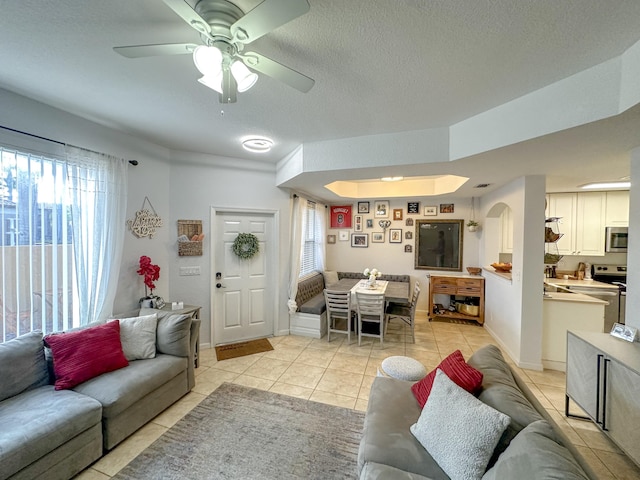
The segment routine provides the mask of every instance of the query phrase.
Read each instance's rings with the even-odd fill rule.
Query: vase
[[[162,309],[165,304],[164,300],[160,297],[155,295],[149,295],[140,299],[140,304],[141,308],[145,308]]]
[[[468,226],[468,231],[471,232],[476,232],[477,230],[477,226],[473,225],[472,226]]]
[[[369,277],[368,282],[368,287],[372,289],[376,287],[377,284],[376,279],[375,277]]]

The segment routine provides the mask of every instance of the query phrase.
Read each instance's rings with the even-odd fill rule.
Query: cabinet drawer
[[[457,279],[457,285],[463,287],[470,287],[481,288],[482,282],[483,281],[479,279],[463,278],[459,278],[461,279]]]
[[[433,286],[433,293],[440,294],[446,294],[455,295],[458,289],[455,285],[441,285],[437,284]]]
[[[457,290],[457,295],[478,296],[482,295],[481,294],[481,288],[477,287],[458,287]]]
[[[438,285],[453,285],[453,286],[457,285],[457,280],[459,279],[447,277],[431,277],[431,282],[433,283],[434,287]]]

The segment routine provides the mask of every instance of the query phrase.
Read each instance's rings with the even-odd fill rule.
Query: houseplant
[[[368,277],[368,284],[370,288],[374,288],[376,285],[376,279],[382,275],[382,272],[379,271],[375,268],[372,269],[366,268],[363,273],[364,275]]]
[[[140,303],[141,307],[162,308],[166,302],[160,297],[152,293],[156,286],[154,282],[159,279],[160,267],[151,263],[150,257],[142,255],[139,260],[139,268],[137,271],[138,274],[144,277],[145,293],[145,297],[140,299]]]
[[[468,231],[473,232],[477,231],[477,227],[478,228],[480,224],[476,221],[472,219],[470,219],[466,224],[467,228],[468,226]]]

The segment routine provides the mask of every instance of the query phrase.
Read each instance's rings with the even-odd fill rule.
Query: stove
[[[626,292],[627,270],[627,265],[598,264],[594,264],[592,267],[592,278],[597,281],[617,285],[621,292]]]

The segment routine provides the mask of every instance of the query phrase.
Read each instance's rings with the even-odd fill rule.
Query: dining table
[[[410,282],[400,282],[380,280],[376,281],[377,286],[374,290],[367,287],[367,279],[342,278],[335,284],[328,287],[332,290],[341,291],[351,291],[355,302],[355,292],[358,291],[368,293],[384,293],[386,302],[403,303],[409,304]]]

